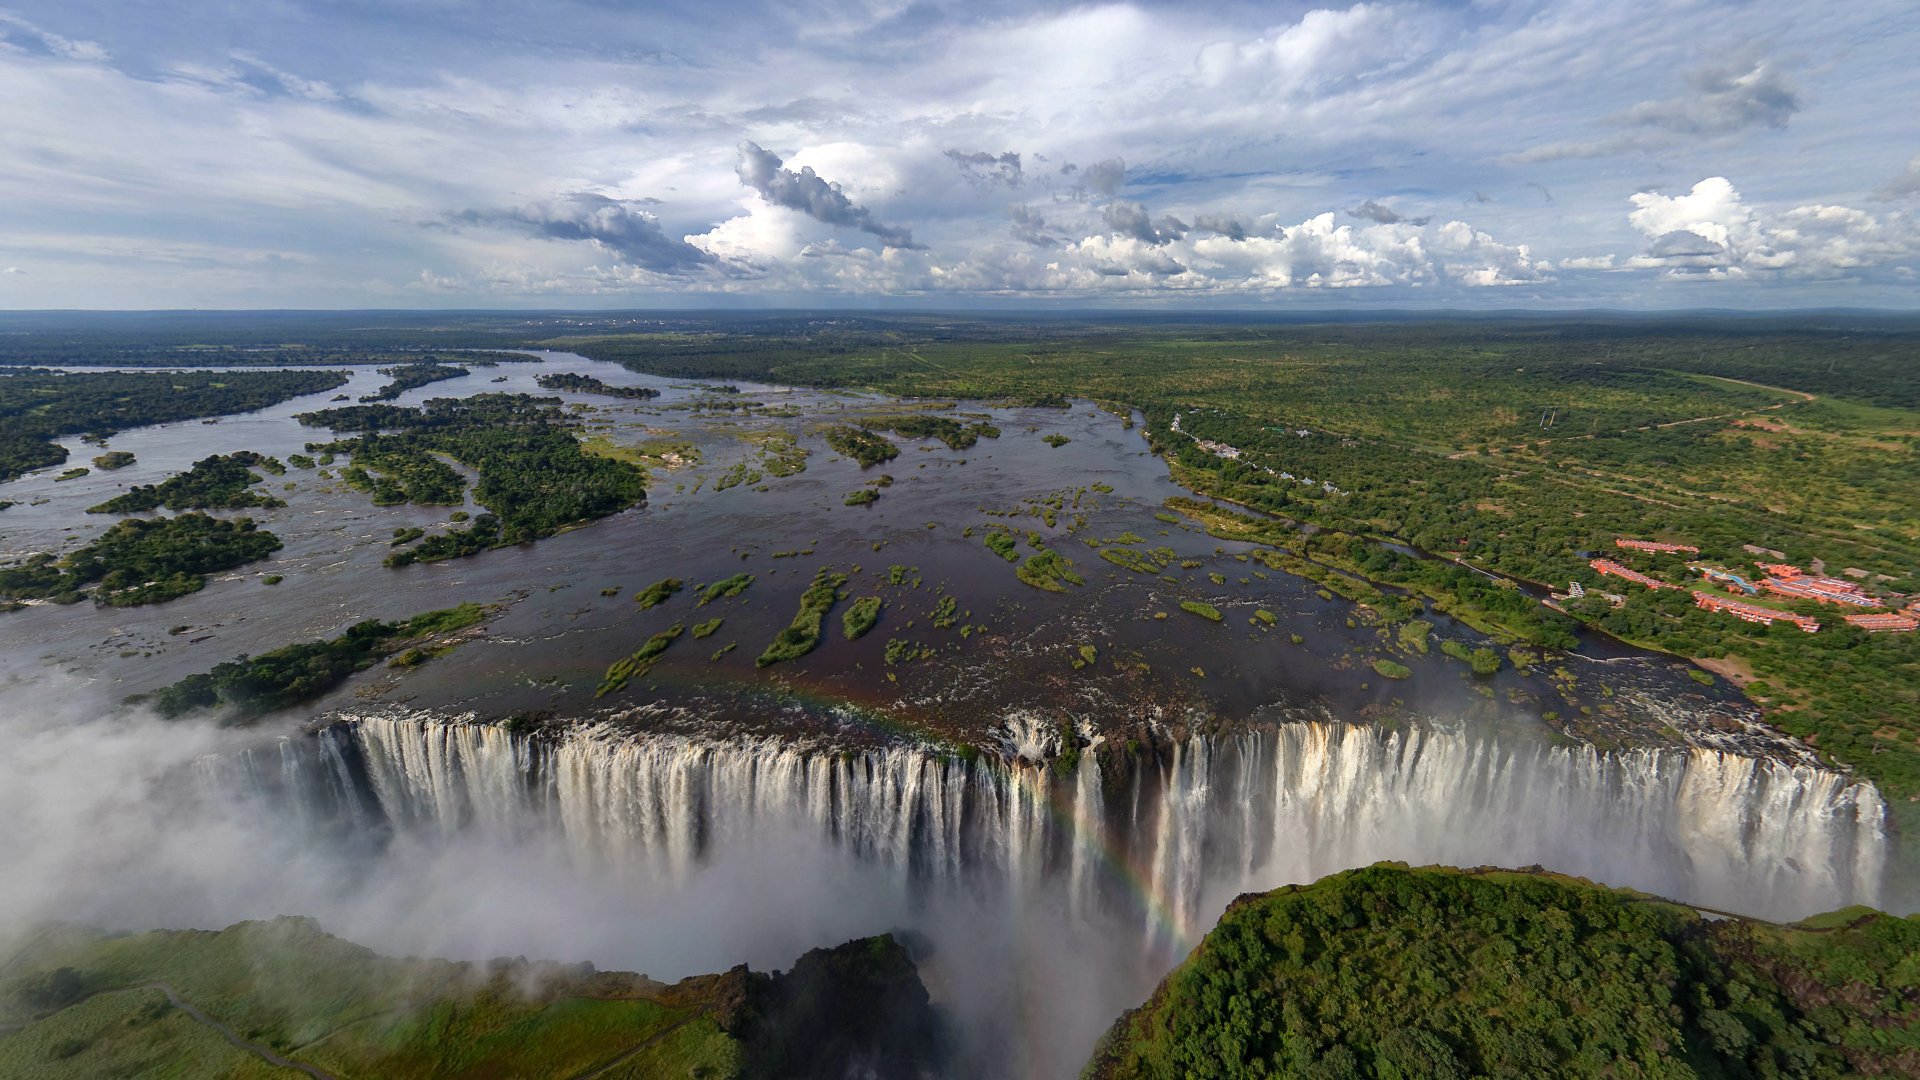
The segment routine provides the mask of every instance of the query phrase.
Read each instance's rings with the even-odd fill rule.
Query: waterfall
[[[1886,846],[1883,805],[1874,787],[1830,771],[1702,749],[1604,751],[1439,724],[1385,727],[1294,721],[1228,736],[1189,736],[1157,759],[1133,759],[1119,775],[1104,775],[1096,753],[1084,753],[1070,772],[1017,755],[964,759],[912,745],[830,750],[771,737],[723,739],[634,734],[609,725],[583,725],[551,737],[520,736],[496,725],[388,715],[354,717],[282,744],[270,765],[259,752],[244,765],[255,789],[298,801],[306,818],[385,823],[393,831],[429,836],[469,830],[552,838],[581,863],[622,867],[671,881],[688,879],[713,854],[769,828],[795,828],[899,875],[914,888],[1009,889],[1017,896],[1055,890],[1069,910],[1143,920],[1148,939],[1177,947],[1207,927],[1229,897],[1384,859],[1472,866],[1532,864],[1741,913],[1785,918],[1877,899]]]

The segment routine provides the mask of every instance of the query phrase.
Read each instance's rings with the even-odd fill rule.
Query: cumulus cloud
[[[1896,214],[1883,219],[1846,206],[1806,204],[1776,214],[1748,205],[1728,179],[1716,176],[1697,182],[1686,194],[1670,196],[1646,191],[1631,196],[1630,224],[1647,238],[1644,249],[1625,264],[1632,268],[1662,270],[1673,276],[1738,277],[1761,276],[1826,277],[1848,276],[1915,256],[1920,250],[1920,238],[1911,219]]]
[[[1234,241],[1244,241],[1255,228],[1254,223],[1238,214],[1230,212],[1207,212],[1196,215],[1193,225],[1194,229],[1218,234]]]
[[[984,151],[966,152],[948,148],[943,155],[955,162],[968,182],[978,188],[990,187],[996,184],[1004,184],[1009,187],[1020,187],[1024,180],[1020,153],[1010,151],[995,155]]]
[[[908,229],[889,225],[876,220],[868,209],[857,205],[846,195],[839,184],[818,176],[810,166],[797,171],[785,168],[781,158],[749,140],[738,145],[739,158],[736,173],[741,181],[772,204],[797,210],[823,223],[858,229],[874,236],[890,247],[912,249],[917,247]]]
[[[1404,221],[1417,226],[1428,224],[1430,217],[1407,218],[1391,208],[1374,200],[1370,199],[1347,211],[1353,216],[1379,224],[1397,224]]]
[[[1537,283],[1552,280],[1546,263],[1535,260],[1528,246],[1505,244],[1461,221],[1417,226],[1408,221],[1359,227],[1337,224],[1334,213],[1324,213],[1288,227],[1242,228],[1240,237],[1213,231],[1154,241],[1123,231],[1091,236],[1070,246],[1061,260],[1051,265],[1057,287],[1086,290],[1159,287],[1218,293],[1403,286],[1473,288]]]
[[[1024,243],[1038,247],[1054,247],[1062,242],[1062,238],[1049,233],[1047,220],[1040,212],[1025,204],[1015,204],[1007,209],[1012,222],[1011,232],[1014,237]]]
[[[1185,236],[1190,227],[1175,217],[1165,216],[1158,222],[1153,222],[1144,204],[1123,200],[1115,200],[1103,208],[1102,220],[1115,234],[1132,238],[1149,245],[1162,245]]]
[[[642,209],[639,201],[617,199],[586,192],[575,192],[554,200],[506,210],[464,210],[449,216],[453,223],[511,228],[547,239],[589,242],[642,269],[663,274],[682,274],[715,262],[712,255],[681,240],[668,237],[652,214]]]

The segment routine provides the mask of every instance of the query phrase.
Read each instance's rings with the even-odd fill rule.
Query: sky
[[[1920,5],[1910,0],[1517,0],[1336,4],[781,3],[429,0],[0,0],[0,308],[613,308],[743,306],[1274,308],[1398,307],[1459,309],[1920,307]]]

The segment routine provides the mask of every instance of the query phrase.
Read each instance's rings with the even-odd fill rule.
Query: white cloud
[[[0,10],[0,56],[6,49],[39,51],[61,59],[86,63],[101,63],[110,59],[110,55],[105,48],[96,42],[65,37],[47,30],[14,13]]]
[[[1920,255],[1920,235],[1911,219],[1897,214],[1882,218],[1840,205],[1808,204],[1770,214],[1747,204],[1728,179],[1716,176],[1699,181],[1684,195],[1669,196],[1650,191],[1633,195],[1629,223],[1648,239],[1645,249],[1626,263],[1632,268],[1661,269],[1675,276],[1743,277],[1748,276],[1824,278],[1847,276]]]

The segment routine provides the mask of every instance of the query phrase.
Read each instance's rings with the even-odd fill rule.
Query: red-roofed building
[[[1653,553],[1680,553],[1699,554],[1700,549],[1694,546],[1634,539],[1616,538],[1616,546],[1622,549]]]
[[[1810,633],[1818,631],[1820,623],[1810,617],[1749,604],[1704,591],[1695,590],[1696,605],[1704,610],[1725,612],[1745,621],[1766,625],[1778,620],[1790,621],[1803,631]]]
[[[1755,562],[1756,566],[1767,574],[1779,578],[1790,579],[1804,575],[1804,570],[1797,566],[1780,563],[1767,563]]]
[[[1615,576],[1651,589],[1676,588],[1680,587],[1644,575],[1612,560],[1601,558],[1590,560],[1590,567],[1603,576]]]
[[[1863,607],[1881,607],[1884,603],[1879,598],[1866,595],[1850,582],[1842,582],[1826,578],[1804,578],[1790,579],[1768,578],[1760,584],[1775,595],[1796,599],[1809,599],[1821,603],[1837,603]]]
[[[1864,613],[1845,616],[1845,621],[1869,632],[1911,632],[1920,627],[1920,620],[1909,616],[1892,613]]]

